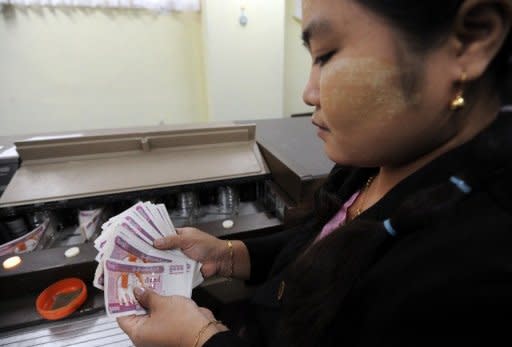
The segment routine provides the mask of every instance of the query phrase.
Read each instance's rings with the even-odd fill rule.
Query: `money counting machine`
[[[238,123],[135,129],[125,129],[16,141],[21,164],[0,198],[0,251],[0,263],[4,265],[0,270],[0,306],[2,310],[0,333],[37,325],[44,322],[34,308],[35,298],[45,287],[62,278],[79,277],[91,285],[96,265],[93,241],[104,221],[140,201],[164,203],[175,226],[194,226],[222,238],[241,239],[278,232],[288,225],[296,223],[310,210],[313,193],[333,165],[323,154],[322,146],[307,118],[288,118],[256,121],[250,124]],[[196,295],[207,304],[216,298],[215,290],[222,292],[220,296],[238,296],[234,280],[228,285],[219,285],[220,280],[204,283]],[[103,310],[102,293],[91,287],[88,299],[79,311],[72,314],[74,318]],[[17,254],[22,262],[12,267],[4,261]],[[84,223],[82,216],[95,216]]]

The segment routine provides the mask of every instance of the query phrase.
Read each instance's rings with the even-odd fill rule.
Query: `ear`
[[[474,80],[483,76],[488,67],[500,50],[509,33],[512,20],[512,3],[508,0],[466,0],[462,4],[458,12],[455,22],[453,33],[457,49],[457,61],[462,71],[459,73],[465,72],[468,80]]]

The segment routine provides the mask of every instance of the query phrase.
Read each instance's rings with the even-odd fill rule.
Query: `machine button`
[[[72,247],[68,249],[67,249],[64,254],[66,258],[71,258],[77,256],[80,252],[80,251],[79,247]]]

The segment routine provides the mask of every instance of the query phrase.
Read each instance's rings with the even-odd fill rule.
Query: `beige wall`
[[[193,122],[206,119],[206,107],[202,66],[201,29],[200,14],[156,15],[143,11],[109,10],[72,10],[58,9],[15,9],[0,17],[0,135],[40,132],[78,130],[86,128],[101,128]]]
[[[310,110],[302,102],[301,95],[309,67],[309,58],[300,41],[300,23],[292,18],[294,0],[245,0],[249,22],[245,28],[239,25],[240,0],[202,0],[202,13],[160,15],[138,10],[94,10],[33,8],[29,9],[16,8],[0,13],[0,136],[24,133],[40,133],[133,126],[282,117]]]
[[[302,93],[309,76],[309,72],[311,64],[311,59],[308,52],[302,44],[301,35],[302,31],[300,22],[294,17],[296,0],[286,0],[286,7],[285,34],[285,59],[284,70],[285,74],[284,81],[284,112],[285,116],[289,116],[293,114],[311,112],[312,108],[304,104],[302,97]]]
[[[206,75],[210,120],[217,121],[244,119],[274,118],[283,116],[283,82],[285,0],[245,0],[248,24],[244,27],[239,24],[240,8],[241,0],[203,0],[203,38],[206,63]]]

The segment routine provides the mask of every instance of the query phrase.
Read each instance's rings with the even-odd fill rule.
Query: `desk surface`
[[[324,155],[323,142],[318,137],[316,133],[316,129],[311,123],[311,117],[298,117],[296,118],[286,118],[262,120],[257,120],[252,123],[256,123],[256,141],[264,146],[290,168],[297,173],[299,177],[306,178],[316,178],[326,176],[335,164]]]

